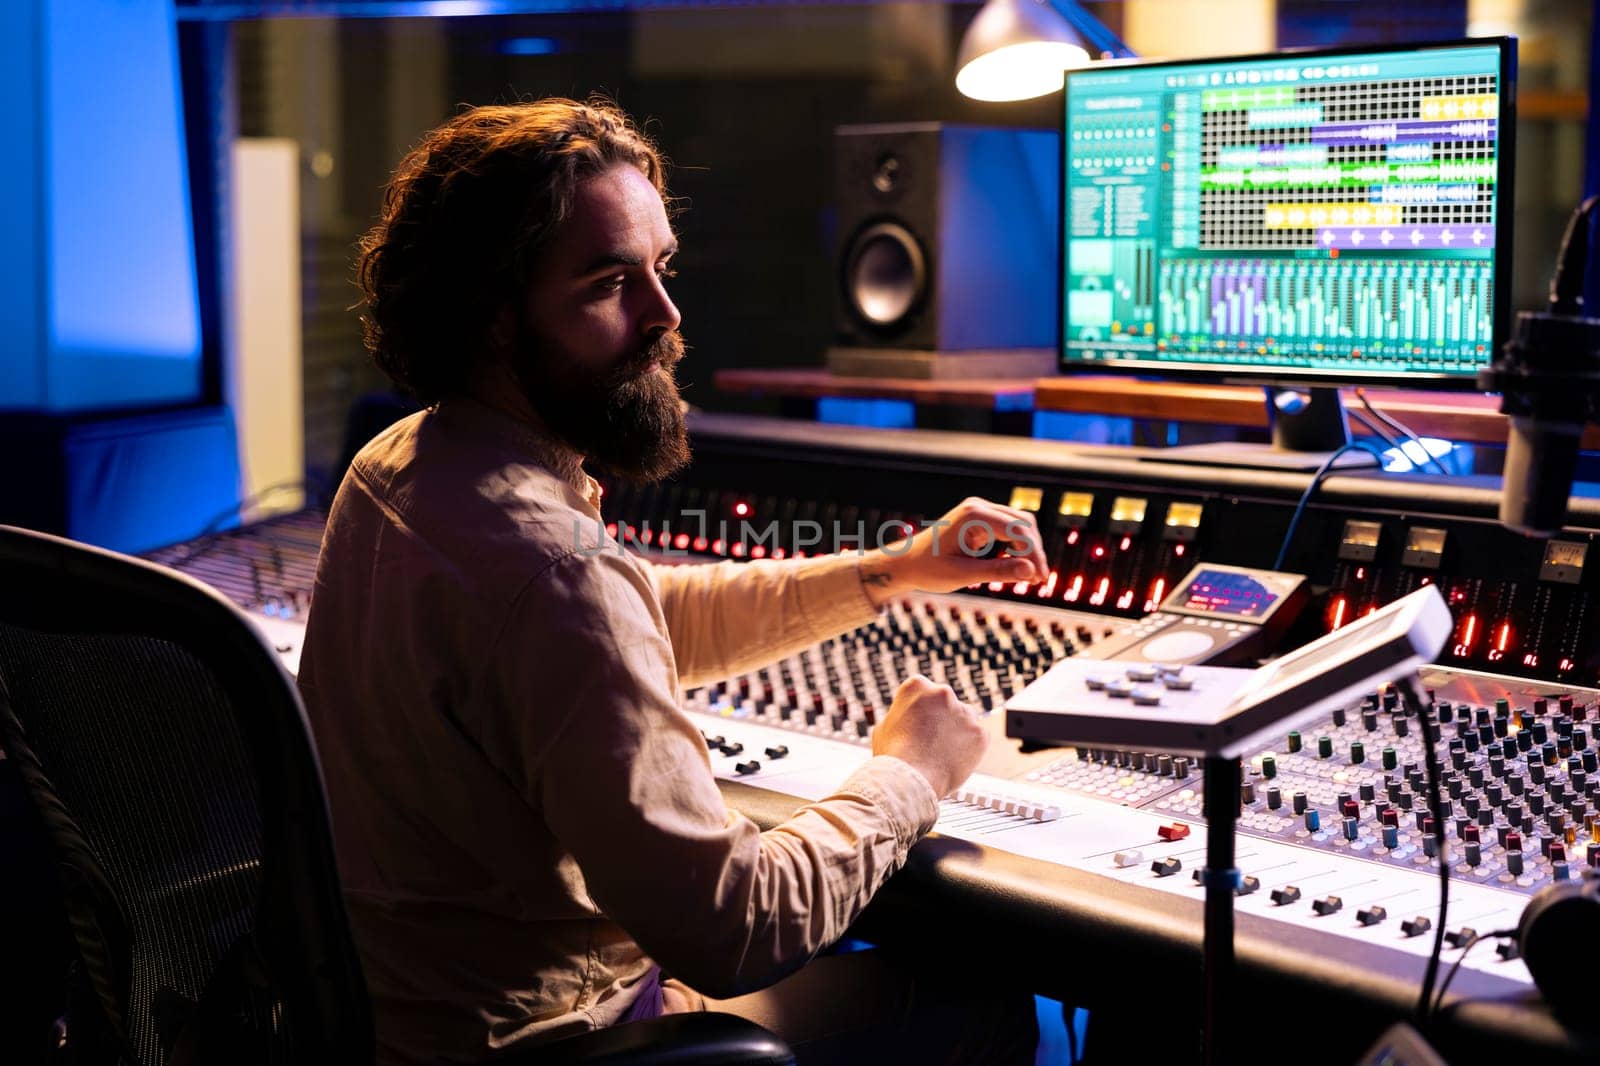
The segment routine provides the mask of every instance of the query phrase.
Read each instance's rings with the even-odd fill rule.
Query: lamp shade
[[[970,24],[957,53],[957,89],[968,97],[988,101],[1013,101],[1041,96],[1062,89],[1065,69],[1086,65],[1091,57],[1082,35],[1053,7],[1042,0],[989,0]]]

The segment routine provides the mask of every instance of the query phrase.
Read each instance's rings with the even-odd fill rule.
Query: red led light
[[[711,549],[714,554],[721,555],[725,554],[726,546],[720,538],[712,542]]]
[[[645,528],[642,533],[640,538],[644,544],[648,545],[653,542],[654,535],[654,531],[648,528]]]
[[[731,555],[737,558],[741,558],[745,556],[746,552],[745,545],[741,542],[733,542],[730,548]]]
[[[608,536],[615,537],[617,532],[617,526],[615,522],[611,522],[606,524],[605,528]]]
[[[1342,596],[1337,598],[1334,604],[1331,629],[1338,630],[1344,623],[1346,611],[1348,606],[1347,599]]]
[[[678,533],[673,541],[673,546],[677,549],[681,550],[687,548],[690,543],[690,536],[686,533]]]
[[[753,559],[759,559],[766,556],[767,551],[764,545],[757,544],[750,549],[750,554]]]
[[[695,538],[693,545],[693,550],[697,552],[706,552],[708,545],[707,539],[704,536]]]
[[[999,592],[1004,590],[1004,583],[997,581],[988,582],[988,589],[992,592]]]
[[[1076,602],[1081,594],[1084,582],[1084,575],[1080,573],[1074,575],[1064,598],[1070,602]]]
[[[1365,580],[1365,567],[1358,567],[1355,573],[1355,578],[1359,581]]]
[[[773,548],[772,557],[780,560],[786,557],[786,551],[781,547]]]
[[[1057,571],[1051,570],[1046,581],[1040,588],[1038,592],[1038,596],[1043,599],[1047,599],[1054,594],[1058,581],[1058,575]]]
[[[1503,623],[1499,630],[1498,636],[1496,642],[1496,649],[1501,653],[1506,652],[1510,639],[1509,621]]]
[[[1075,529],[1069,532],[1066,538],[1066,542],[1069,546],[1077,544],[1080,537],[1079,531]]]
[[[1109,576],[1101,579],[1090,599],[1091,605],[1103,605],[1108,594],[1110,581]]]
[[[749,515],[751,511],[750,507],[746,502],[740,501],[735,504],[734,509],[735,515],[739,517],[745,517]]]
[[[1128,589],[1117,599],[1116,604],[1117,608],[1125,610],[1129,608],[1132,604],[1134,596],[1134,590]]]
[[[1103,558],[1105,554],[1105,549],[1101,546],[1096,546],[1093,550],[1093,555],[1095,559]]]
[[[1185,555],[1186,547],[1182,544],[1177,544],[1174,549],[1174,555],[1180,558]]]
[[[1126,552],[1131,546],[1131,536],[1124,536],[1121,541],[1119,550]]]

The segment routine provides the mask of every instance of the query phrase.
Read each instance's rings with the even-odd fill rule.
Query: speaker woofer
[[[859,319],[876,330],[889,330],[898,327],[923,302],[927,287],[926,259],[919,243],[910,231],[898,223],[881,222],[863,229],[853,242],[846,260],[844,290],[850,308]]]

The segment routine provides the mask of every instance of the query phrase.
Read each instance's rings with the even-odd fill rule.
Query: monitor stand
[[[1336,450],[1351,442],[1346,415],[1338,389],[1330,386],[1296,388],[1269,386],[1264,391],[1272,440],[1270,444],[1221,442],[1173,447],[1141,456],[1143,461],[1191,463],[1232,467],[1311,472],[1321,467]],[[1340,457],[1334,467],[1371,465],[1371,457],[1354,450]]]

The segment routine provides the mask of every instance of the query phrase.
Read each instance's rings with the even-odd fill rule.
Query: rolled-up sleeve
[[[725,806],[717,789],[702,737],[675,700],[673,647],[653,609],[649,572],[630,560],[606,555],[563,559],[524,593],[500,641],[528,640],[525,655],[492,654],[497,700],[512,718],[500,725],[513,745],[515,764],[502,767],[544,812],[549,827],[575,859],[590,897],[670,973],[709,996],[724,997],[764,986],[795,969],[842,934],[937,816],[937,797],[916,769],[892,757],[872,757],[828,796],[767,833]],[[544,727],[515,721],[516,708],[539,707]],[[777,598],[786,604],[808,593],[791,591]]]
[[[878,613],[861,585],[859,555],[850,553],[811,559],[652,566],[651,570],[667,623],[681,683],[687,688],[753,669],[871,621]]]

